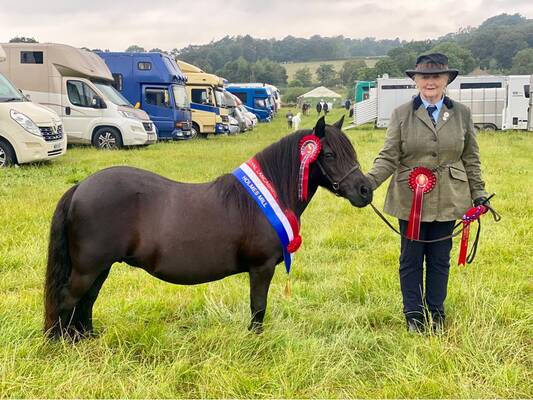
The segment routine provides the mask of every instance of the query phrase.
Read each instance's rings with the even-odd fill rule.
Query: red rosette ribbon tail
[[[458,265],[465,265],[467,256],[468,245],[470,232],[470,224],[479,218],[488,211],[488,208],[482,205],[470,208],[462,217],[463,227],[458,261]]]
[[[290,210],[285,210],[285,214],[288,220],[293,232],[293,238],[287,246],[287,251],[292,254],[298,250],[302,243],[302,239],[299,233],[299,222],[297,217],[295,213]]]
[[[427,168],[421,167],[417,167],[411,171],[408,181],[409,186],[414,193],[413,194],[412,206],[410,212],[407,231],[407,237],[412,240],[419,240],[420,228],[423,206],[423,195],[431,191],[435,187],[436,181],[436,177],[434,173]]]
[[[298,197],[300,201],[306,201],[308,197],[309,166],[316,160],[321,150],[321,146],[320,139],[314,135],[307,135],[302,138],[299,143],[299,148],[300,162],[298,184]]]

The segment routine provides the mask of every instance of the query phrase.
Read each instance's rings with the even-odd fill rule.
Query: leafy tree
[[[163,53],[164,51],[162,49],[158,48],[153,48],[148,51],[150,52],[156,52]]]
[[[35,38],[31,37],[23,37],[25,36],[18,37],[18,36],[9,40],[9,43],[39,43]]]
[[[381,76],[384,74],[388,74],[391,77],[399,77],[404,75],[400,70],[396,64],[391,58],[387,57],[378,61],[375,66],[374,69],[376,75]]]
[[[461,47],[457,44],[452,42],[442,42],[434,47],[428,52],[433,53],[437,52],[445,54],[448,58],[450,68],[458,69],[463,76],[471,72],[476,67],[476,63],[473,57],[471,52],[467,49]]]
[[[512,63],[511,74],[533,74],[533,48],[528,48],[519,51],[513,58]]]
[[[499,35],[494,44],[493,54],[500,68],[509,69],[512,65],[513,56],[517,54],[521,50],[527,48],[528,44],[525,37],[521,32],[512,31],[510,32],[506,32]]]
[[[129,52],[145,52],[146,50],[144,48],[137,45],[131,45],[124,51]]]
[[[316,74],[317,78],[321,85],[326,86],[330,86],[334,85],[336,79],[335,74],[336,76],[334,68],[332,64],[321,64],[316,70]]]
[[[347,86],[352,86],[355,80],[361,79],[359,78],[363,70],[367,69],[366,63],[362,60],[350,60],[345,62],[339,72],[339,76],[341,83]]]
[[[308,87],[312,85],[312,75],[310,70],[308,67],[304,67],[299,69],[295,72],[294,79],[295,83],[296,82],[300,84],[294,86]]]

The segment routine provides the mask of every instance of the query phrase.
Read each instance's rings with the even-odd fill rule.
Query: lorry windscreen
[[[189,100],[187,94],[186,87],[181,85],[173,85],[172,88],[175,101],[175,104],[176,108],[189,108],[190,106]]]
[[[225,103],[223,99],[223,92],[220,90],[216,89],[215,92],[216,102],[218,107],[226,107]]]
[[[24,99],[20,92],[2,75],[0,73],[0,102],[15,101],[24,101]]]
[[[127,106],[132,107],[131,103],[119,92],[115,88],[109,84],[105,83],[96,83],[95,81],[95,86],[105,95],[107,99],[117,105],[122,106]]]

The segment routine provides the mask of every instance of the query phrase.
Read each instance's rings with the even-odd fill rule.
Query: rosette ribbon
[[[463,216],[462,221],[463,225],[461,241],[459,256],[458,261],[458,265],[465,265],[467,257],[468,244],[470,233],[470,224],[480,218],[484,214],[488,211],[488,207],[482,205],[470,208]]]
[[[436,181],[436,176],[430,169],[423,167],[417,167],[412,170],[409,176],[408,181],[409,186],[413,193],[412,207],[411,207],[407,231],[407,237],[412,240],[419,240],[420,228],[423,206],[423,200],[424,194],[430,192],[435,187]]]
[[[321,143],[319,138],[314,135],[307,135],[302,138],[299,143],[299,148],[300,162],[298,184],[298,197],[300,201],[306,201],[308,197],[309,166],[317,159],[321,149]]]

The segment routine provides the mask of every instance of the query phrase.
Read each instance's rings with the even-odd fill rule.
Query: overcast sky
[[[509,14],[519,13],[528,18],[533,18],[533,0],[432,0],[426,1],[404,0],[375,1],[365,0],[225,0],[218,1],[194,0],[38,0],[24,1],[0,0],[0,42],[5,42],[15,36],[35,37],[38,41],[64,43],[79,47],[97,48],[121,51],[133,43],[149,49],[156,47],[166,50],[185,47],[190,44],[204,44],[228,35],[250,35],[257,38],[282,38],[288,35],[307,37],[316,34],[323,36],[341,35],[353,38],[373,37],[381,39],[398,37],[403,40],[434,38],[466,26],[476,26],[489,17],[505,12]]]

